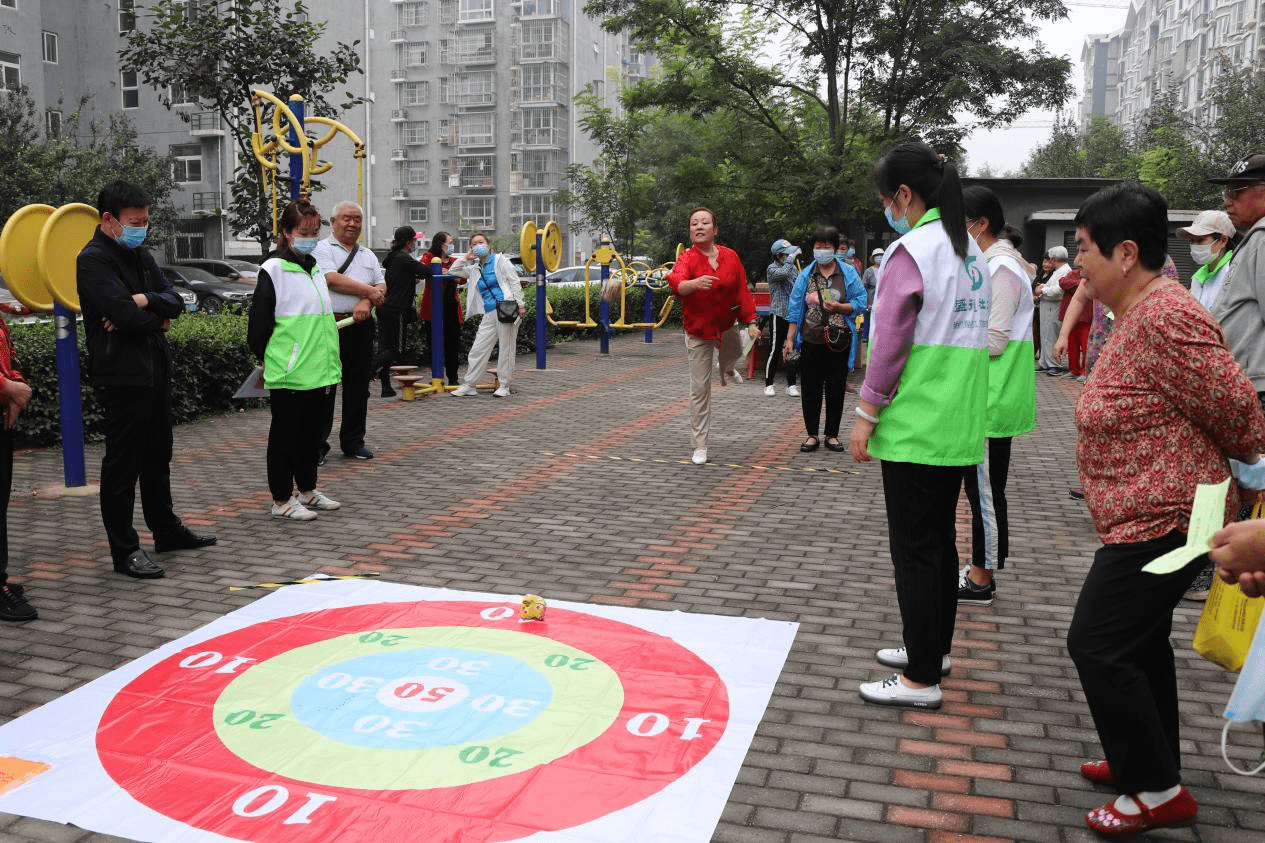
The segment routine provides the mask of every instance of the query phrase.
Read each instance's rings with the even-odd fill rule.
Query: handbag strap
[[[357,241],[352,247],[346,258],[337,270],[337,274],[344,274],[352,262],[359,249],[359,245]]]

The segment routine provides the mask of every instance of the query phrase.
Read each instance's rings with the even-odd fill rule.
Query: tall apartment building
[[[1265,45],[1258,34],[1265,6],[1248,0],[1133,0],[1123,29],[1107,35],[1087,36],[1083,54],[1086,70],[1086,84],[1080,112],[1083,124],[1094,116],[1106,116],[1119,126],[1130,127],[1151,106],[1162,92],[1175,88],[1179,104],[1194,121],[1210,122],[1219,117],[1205,96],[1222,70],[1255,64],[1265,58]]]
[[[598,151],[577,127],[573,95],[591,83],[613,109],[619,84],[645,77],[649,62],[621,35],[610,35],[583,12],[581,0],[307,0],[308,16],[327,25],[321,44],[358,41],[364,75],[350,77],[346,87],[366,102],[339,117],[368,145],[363,178],[367,244],[383,247],[396,227],[406,223],[427,234],[448,229],[463,242],[474,230],[517,235],[526,221],[558,221],[565,235],[564,255],[587,253],[593,247],[592,233],[571,231],[569,215],[552,201],[571,163],[592,163]],[[214,114],[184,100],[179,90],[156,92],[119,68],[118,52],[130,30],[146,23],[132,0],[88,4],[37,0],[0,0],[0,70],[6,85],[26,84],[53,131],[81,96],[88,96],[87,115],[126,114],[137,127],[142,142],[174,157],[180,191],[175,200],[183,215],[176,249],[180,256],[250,254],[256,246],[228,231],[222,213],[237,151]],[[327,213],[336,201],[357,198],[357,174],[350,144],[341,137],[323,148],[321,157],[334,163],[314,201]],[[163,106],[161,96],[190,117],[188,124]]]

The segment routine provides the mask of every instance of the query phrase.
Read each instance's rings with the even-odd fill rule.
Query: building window
[[[46,135],[47,139],[54,139],[59,138],[61,134],[62,114],[59,110],[50,109],[45,111]]]
[[[458,105],[469,106],[495,105],[495,92],[494,73],[490,71],[477,71],[463,74],[458,78]]]
[[[463,188],[489,188],[494,187],[495,155],[482,155],[465,157],[461,159],[461,179],[460,183]]]
[[[441,25],[452,24],[456,23],[457,11],[457,0],[440,0],[439,5],[439,22]]]
[[[460,122],[459,133],[459,145],[489,146],[495,144],[494,129],[494,112],[474,113],[464,116]]]
[[[495,201],[493,197],[477,197],[471,198],[461,197],[457,199],[459,221],[461,229],[489,230],[495,228],[494,215]]]
[[[190,95],[182,84],[177,83],[170,86],[169,91],[170,102],[172,106],[187,105],[196,105],[196,99]]]
[[[170,154],[173,160],[173,170],[174,180],[179,183],[197,183],[202,181],[202,169],[201,148],[199,144],[189,144],[170,147]]]
[[[429,183],[429,161],[418,161],[407,164],[405,168],[405,179],[407,184],[414,185],[423,185]]]
[[[457,47],[459,60],[470,63],[489,63],[495,60],[495,52],[493,43],[492,30],[464,33],[459,36]]]
[[[139,104],[139,87],[137,75],[136,71],[122,71],[120,74],[120,82],[122,101],[122,107],[125,109],[131,109],[138,108]]]
[[[459,22],[463,23],[494,20],[493,0],[459,0],[458,5]]]
[[[520,189],[531,190],[558,189],[560,180],[560,173],[563,168],[557,151],[549,150],[525,150],[513,156],[511,170],[518,175]]]
[[[451,105],[455,103],[455,92],[456,90],[455,79],[448,77],[441,77],[439,81],[440,89],[440,95],[439,100],[441,104],[447,105]]]
[[[120,34],[132,32],[136,29],[135,22],[134,0],[119,0],[118,7],[118,12],[119,30]]]
[[[404,145],[424,145],[428,143],[429,125],[429,121],[411,121],[403,124],[403,141]]]
[[[400,22],[402,26],[421,26],[426,24],[429,16],[429,2],[406,2],[401,6],[400,17]]]
[[[56,33],[45,31],[42,33],[43,41],[43,58],[44,62],[55,64],[58,63],[58,37]]]
[[[520,55],[523,60],[537,59],[535,60],[555,58],[556,22],[552,20],[541,20],[524,22],[520,26],[519,34],[520,40]]]
[[[408,222],[413,225],[429,223],[429,200],[425,200],[411,203],[408,210]]]
[[[440,222],[448,221],[453,219],[452,204],[453,200],[449,198],[440,198]],[[452,252],[456,254],[459,250],[455,247]]]
[[[428,42],[411,42],[403,45],[403,65],[409,67],[418,67],[427,65],[428,53]]]
[[[534,221],[538,227],[546,225],[554,218],[553,196],[549,194],[525,194],[512,197],[511,226],[516,230],[520,229],[529,220]]]
[[[522,122],[522,143],[526,145],[552,145],[554,141],[555,114],[553,109],[523,109],[520,113],[520,118]]]
[[[3,79],[3,87],[15,90],[21,87],[20,56],[16,54],[5,52],[0,52],[0,75]]]
[[[400,92],[400,107],[424,106],[429,104],[429,81],[420,81],[418,82],[409,82],[402,84]]]
[[[556,15],[556,0],[521,0],[519,11],[519,18],[538,17],[551,17]]]
[[[204,223],[197,219],[183,219],[177,221],[176,244],[176,258],[180,260],[202,258],[206,256]]]
[[[520,102],[527,103],[560,102],[560,92],[554,85],[554,64],[541,64],[525,65],[520,68]]]
[[[0,7],[16,8],[16,0],[0,0]]]
[[[439,123],[439,134],[438,139],[440,143],[451,144],[455,142],[453,123],[452,119],[441,119]]]

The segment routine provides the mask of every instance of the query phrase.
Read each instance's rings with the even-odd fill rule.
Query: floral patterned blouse
[[[1087,503],[1097,531],[1105,544],[1140,542],[1160,537],[1175,529],[1186,532],[1196,485],[1222,482],[1230,474],[1226,457],[1265,452],[1265,418],[1255,391],[1226,346],[1219,326],[1203,308],[1190,308],[1190,294],[1176,282],[1164,282],[1117,320],[1076,404],[1077,461]],[[1237,512],[1237,494],[1232,483],[1225,510],[1229,519]]]

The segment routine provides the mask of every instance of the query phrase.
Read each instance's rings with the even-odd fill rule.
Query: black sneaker
[[[968,603],[974,605],[989,606],[993,601],[996,590],[995,580],[984,586],[975,584],[969,577],[965,568],[959,577],[958,603]]]
[[[0,585],[0,620],[14,622],[21,622],[37,619],[37,612],[24,598],[22,586],[14,584]]]

